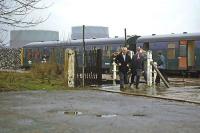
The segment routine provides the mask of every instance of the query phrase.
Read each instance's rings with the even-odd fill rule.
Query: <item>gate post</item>
[[[96,63],[97,75],[97,79],[98,85],[101,85],[102,83],[102,50],[100,49],[97,50]]]
[[[115,58],[113,58],[113,64],[112,62],[113,68],[112,72],[113,70],[113,85],[116,85],[116,79],[117,67],[116,69],[117,64],[115,62]]]
[[[67,86],[68,87],[75,87],[75,54],[74,50],[68,49],[66,49],[65,52],[64,67],[64,75]]]
[[[150,63],[153,61],[152,58],[152,51],[147,51],[147,84],[148,86],[152,86],[152,67]]]
[[[153,75],[153,84],[155,87],[156,81],[157,73],[155,69],[154,68]],[[157,62],[153,62],[155,67],[157,68]]]

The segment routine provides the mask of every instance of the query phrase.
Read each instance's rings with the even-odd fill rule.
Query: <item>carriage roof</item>
[[[81,39],[79,39],[77,40],[60,41],[51,41],[39,42],[35,42],[29,43],[23,46],[24,48],[33,47],[49,47],[53,46],[51,47],[60,46],[79,46],[83,44],[83,40]],[[106,38],[90,39],[85,39],[85,45],[95,45],[110,44],[123,44],[124,42],[124,37],[119,37],[121,38]]]
[[[156,35],[146,36],[142,36],[137,39],[137,43],[141,43],[150,42],[150,43],[155,42],[170,42],[182,40],[200,40],[200,33],[185,33],[181,34],[176,34],[160,35]]]

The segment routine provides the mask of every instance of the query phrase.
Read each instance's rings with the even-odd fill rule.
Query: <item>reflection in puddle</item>
[[[105,118],[110,118],[118,116],[115,114],[102,114],[104,115],[100,114],[95,115],[98,117]]]
[[[161,95],[168,93],[171,89],[170,88],[166,88],[162,86],[156,87],[158,86],[150,87],[149,87],[145,85],[140,85],[138,89],[134,88],[136,87],[127,88],[124,90],[122,91],[125,92],[137,94],[148,95],[154,96]]]
[[[66,115],[70,115],[75,116],[84,114],[82,112],[74,111],[64,111],[65,116]]]
[[[136,113],[131,116],[140,117],[144,117],[148,115],[140,113]]]
[[[76,116],[84,114],[82,113],[84,112],[76,111],[72,111],[58,110],[50,110],[47,112],[52,113],[56,113],[60,115],[66,114],[64,115]]]

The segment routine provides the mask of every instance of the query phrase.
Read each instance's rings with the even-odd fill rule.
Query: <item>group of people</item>
[[[135,53],[131,59],[130,55],[128,54],[128,50],[126,47],[122,47],[121,52],[116,56],[115,61],[119,68],[120,85],[120,89],[125,89],[125,86],[126,84],[131,86],[134,85],[137,89],[139,86],[141,74],[142,76],[143,74],[145,82],[147,82],[147,77],[146,70],[147,70],[146,66],[146,62],[147,58],[146,51],[139,47],[137,47],[136,51],[136,55]],[[163,75],[166,79],[168,82],[166,74],[164,72],[165,66],[166,66],[164,57],[160,52],[157,60],[158,64],[158,68]],[[160,83],[160,79],[158,75],[156,78],[156,83],[158,84]],[[131,80],[129,84],[128,73],[131,72]]]

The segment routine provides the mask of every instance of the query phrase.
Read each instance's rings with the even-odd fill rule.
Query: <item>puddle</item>
[[[83,113],[84,112],[76,111],[72,111],[68,110],[70,111],[58,110],[50,110],[46,112],[51,113],[56,113],[60,115],[64,115],[62,114],[66,115],[75,116],[82,115]]]
[[[136,114],[132,114],[132,116],[137,117],[144,117],[148,115],[140,113],[134,113]]]
[[[76,116],[81,115],[84,113],[77,111],[64,111],[63,113],[66,115]]]
[[[18,120],[17,122],[20,126],[21,125],[29,126],[33,124],[33,120],[29,119],[20,119],[22,120]]]
[[[110,118],[118,116],[115,114],[97,114],[96,117],[106,118]]]

